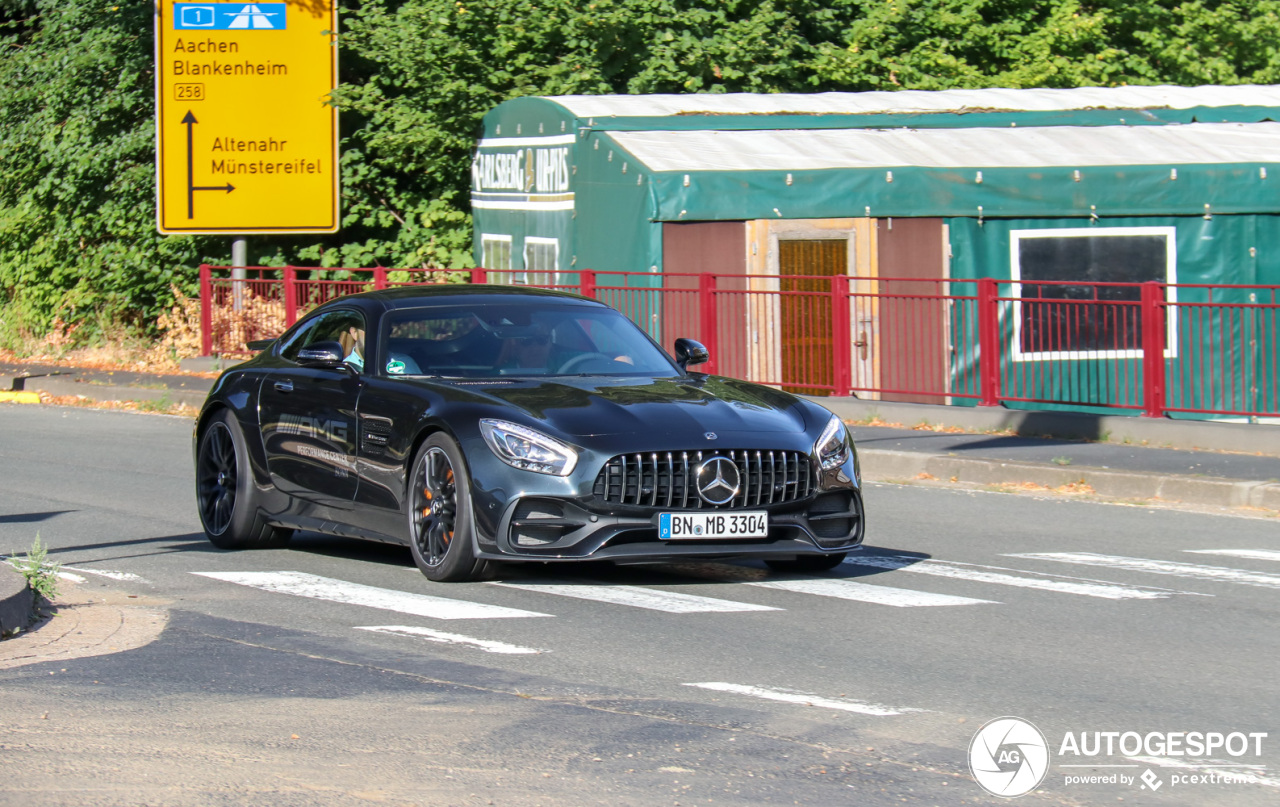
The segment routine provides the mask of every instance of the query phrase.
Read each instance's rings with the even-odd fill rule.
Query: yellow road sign
[[[157,0],[156,48],[158,157],[158,227],[161,233],[276,233],[335,232],[339,225],[337,110],[327,102],[337,82],[336,9],[332,0],[311,0],[274,3],[206,3]]]

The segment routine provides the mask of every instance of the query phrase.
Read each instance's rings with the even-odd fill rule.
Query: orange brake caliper
[[[451,530],[446,533],[444,542],[446,546],[450,543],[454,534],[453,530]],[[451,468],[447,472],[447,484],[452,484],[454,480],[454,474]]]

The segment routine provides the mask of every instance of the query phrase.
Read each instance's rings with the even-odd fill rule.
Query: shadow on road
[[[42,522],[63,514],[68,513],[79,512],[76,510],[61,510],[59,511],[51,511],[27,513],[0,515],[0,524],[12,524]]]
[[[664,563],[619,565],[606,561],[562,563],[501,564],[491,573],[491,579],[507,582],[534,581],[541,580],[584,585],[671,585],[691,582],[692,577],[700,584],[739,584],[745,582],[815,578],[837,579],[870,577],[886,573],[931,558],[929,554],[868,546],[850,553],[850,560],[829,571],[809,573],[786,573],[773,570],[761,560],[684,560]],[[859,558],[878,561],[883,565],[861,565],[855,562]]]
[[[148,547],[151,551],[141,551],[130,554],[115,554],[97,558],[77,560],[76,563],[85,563],[153,556],[183,552],[207,552],[212,553],[221,551],[209,544],[203,533],[186,533],[186,534],[130,539],[54,547],[49,548],[49,555],[76,553],[103,549],[107,550],[131,547]]]
[[[287,546],[287,550],[343,559],[348,559],[393,566],[412,567],[413,561],[408,547],[369,540],[354,539],[309,532],[297,532]]]

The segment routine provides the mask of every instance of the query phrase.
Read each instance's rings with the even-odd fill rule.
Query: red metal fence
[[[609,273],[585,270],[559,276],[576,282],[536,284],[579,293],[614,306],[668,348],[678,336],[702,340],[713,357],[707,370],[813,395],[847,395],[884,400],[988,405],[1041,404],[1138,411],[1157,418],[1170,412],[1246,416],[1280,416],[1280,286],[1232,286],[895,279],[878,277]],[[373,270],[323,270],[323,280],[321,270],[250,268],[244,280],[233,280],[224,266],[200,268],[204,353],[247,356],[246,341],[276,336],[310,308],[347,293],[399,285],[448,282],[499,283],[517,280],[516,275],[480,269],[439,272]]]

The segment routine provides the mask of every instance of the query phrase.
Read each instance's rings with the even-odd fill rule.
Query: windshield
[[[670,376],[679,372],[670,359],[631,322],[613,309],[570,305],[555,305],[537,301],[518,305],[487,304],[402,310],[390,313],[383,361],[387,374],[461,377],[573,375],[611,376],[622,375]]]

